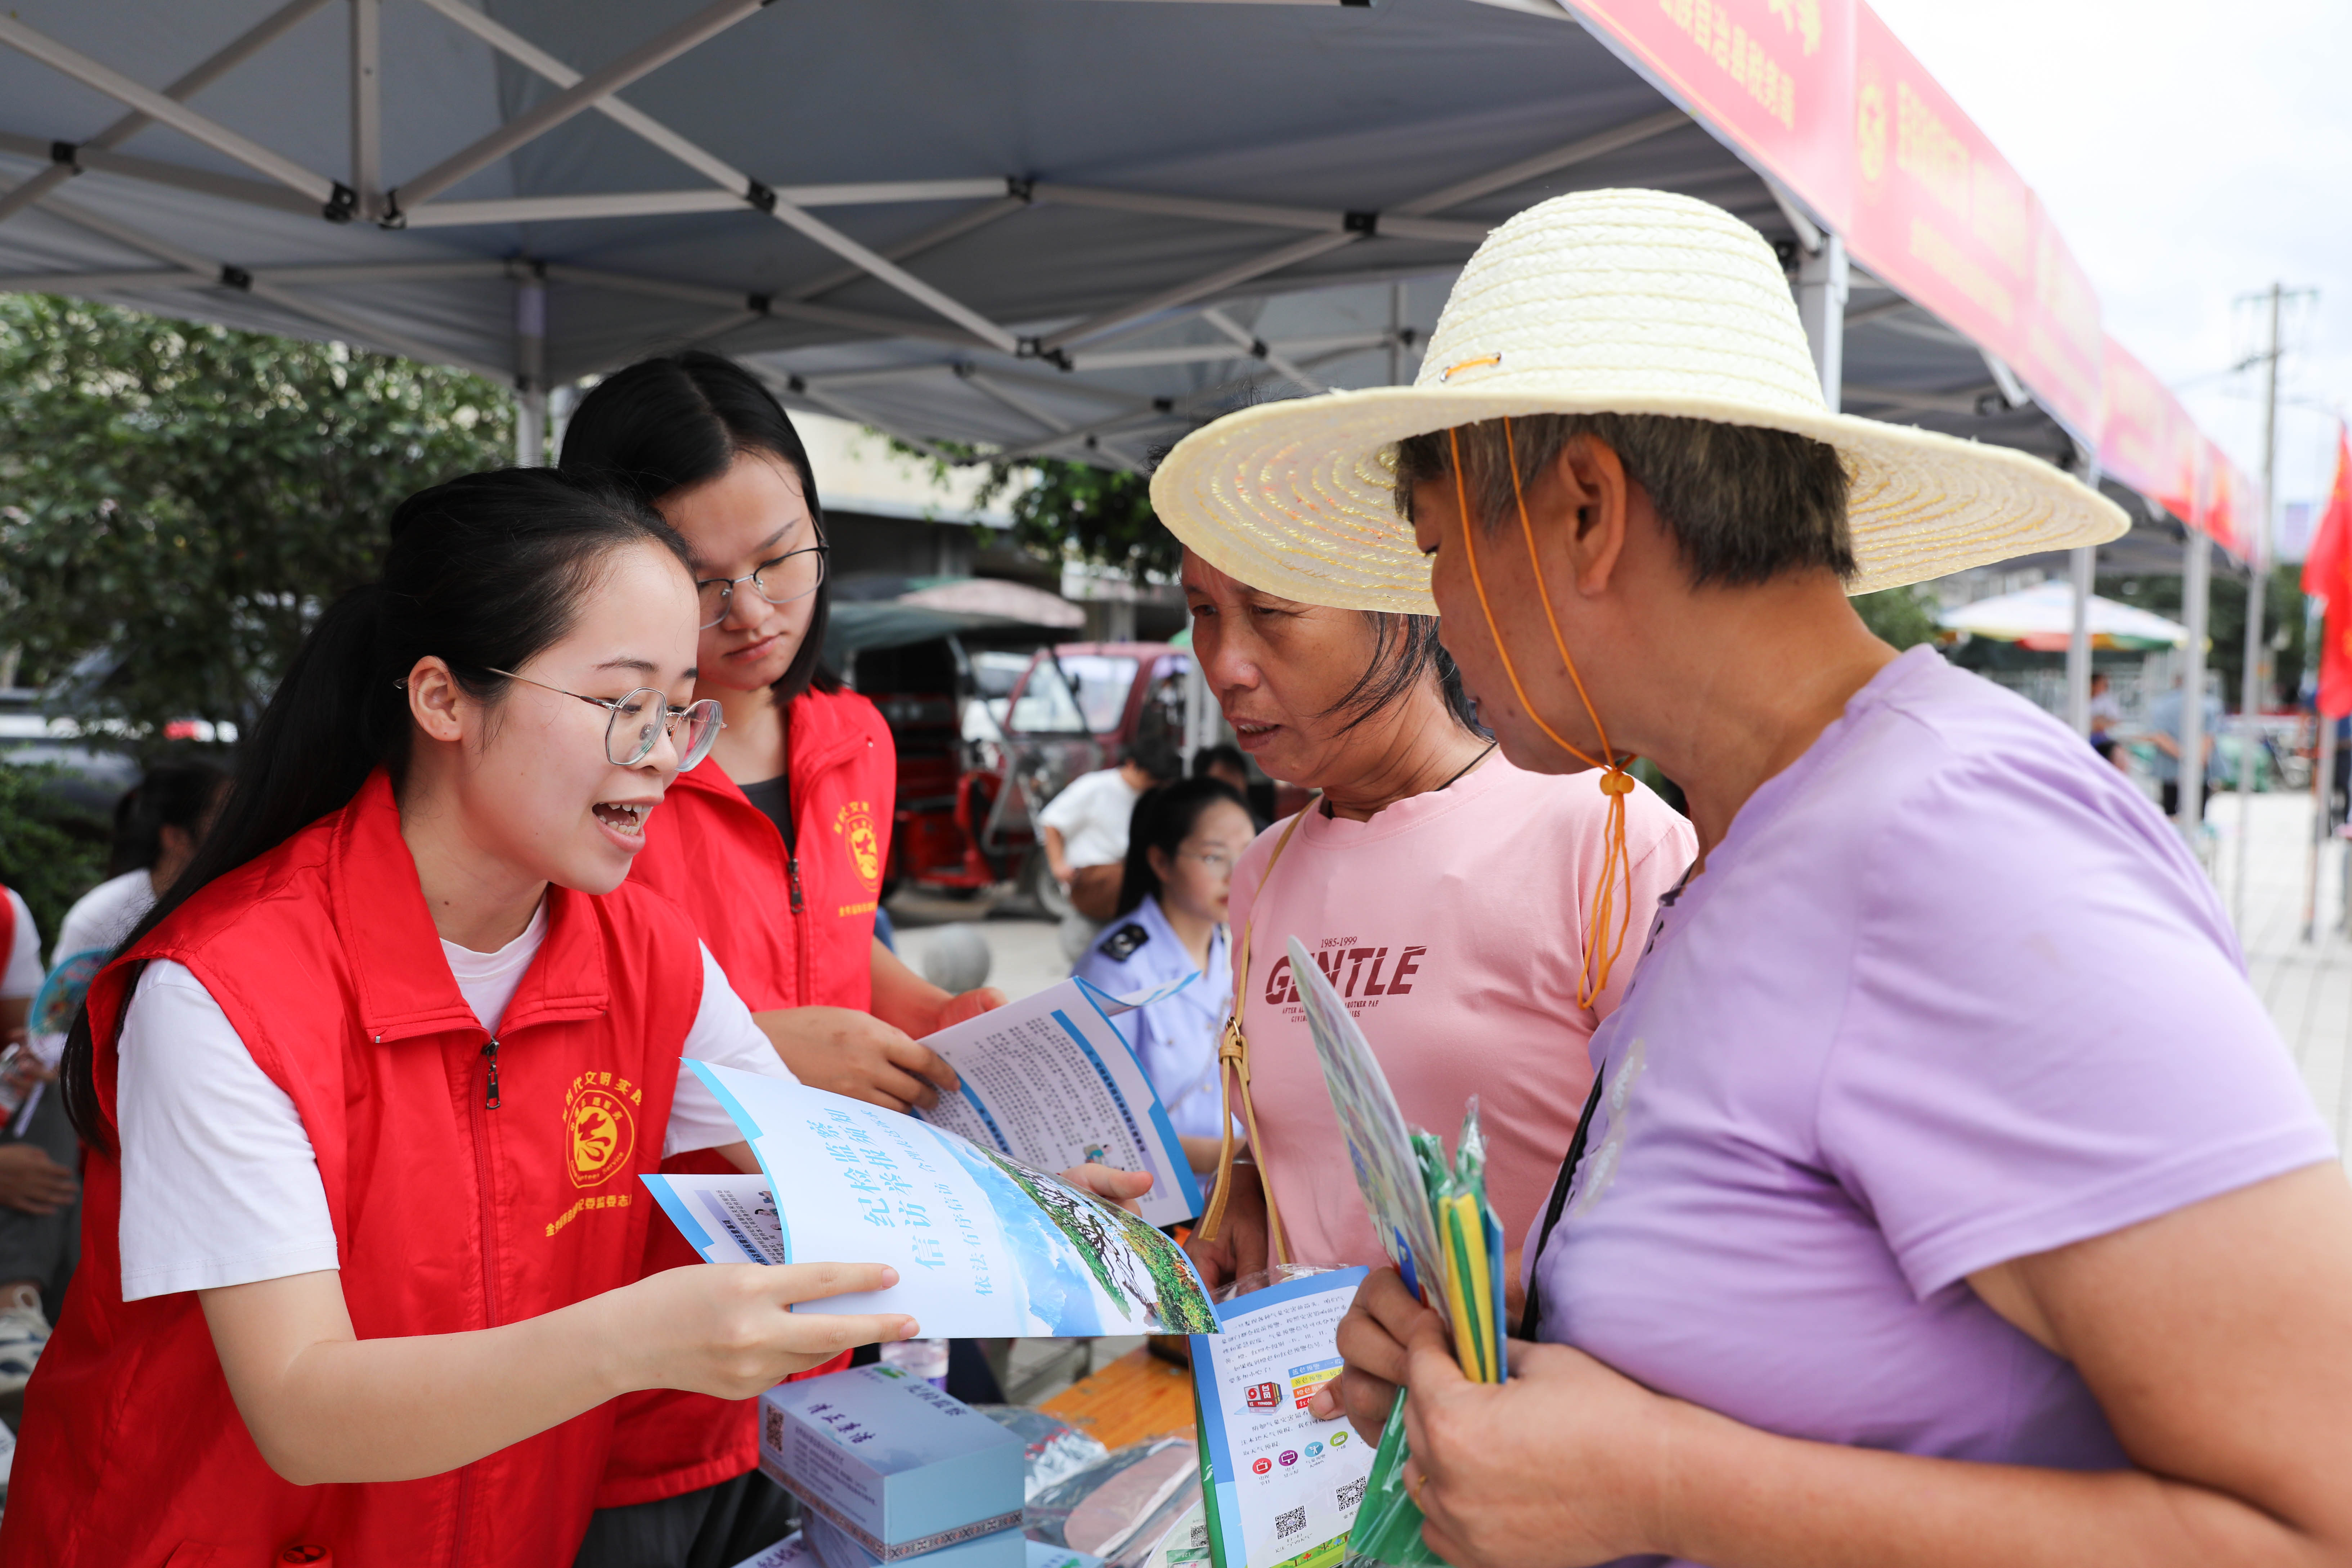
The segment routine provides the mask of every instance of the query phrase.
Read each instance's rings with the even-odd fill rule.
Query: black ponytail
[[[548,468],[511,468],[467,476],[417,493],[396,510],[380,581],[351,590],[324,611],[289,667],[253,733],[241,739],[236,767],[218,816],[190,864],[122,942],[125,949],[153,931],[205,886],[278,847],[311,823],[347,805],[379,764],[399,780],[406,769],[413,730],[402,681],[425,656],[440,656],[463,690],[486,704],[500,700],[511,683],[494,670],[518,668],[567,635],[615,551],[649,543],[688,563],[686,544],[652,510],[617,490]],[[86,1005],[68,1036],[60,1071],[68,1115],[85,1141],[110,1144],[95,1092],[94,1044]]]
[[[563,471],[594,477],[623,488],[649,507],[674,492],[720,478],[740,454],[756,453],[783,462],[794,471],[820,543],[827,542],[827,530],[810,459],[791,418],[766,386],[739,364],[716,353],[693,350],[639,362],[603,380],[583,398],[567,423],[559,462]],[[830,573],[817,588],[806,637],[772,689],[779,703],[788,703],[813,687],[826,693],[841,689],[840,679],[822,663],[833,586]]]
[[[1130,821],[1128,850],[1115,919],[1138,908],[1147,896],[1157,896],[1163,890],[1160,879],[1150,865],[1149,850],[1156,848],[1172,860],[1205,810],[1218,802],[1228,802],[1249,811],[1247,800],[1223,780],[1205,775],[1198,775],[1150,789],[1138,798]]]

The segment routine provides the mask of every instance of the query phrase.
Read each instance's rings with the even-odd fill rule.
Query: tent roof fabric
[[[0,288],[58,289],[184,317],[373,346],[551,386],[690,343],[746,358],[795,406],[835,413],[924,441],[976,442],[1139,469],[1189,428],[1240,403],[1407,378],[1455,270],[1494,221],[1561,191],[1622,184],[1672,189],[1718,203],[1790,247],[1796,231],[1765,182],[1562,9],[1538,0],[1386,0],[1378,5],[1103,4],[1096,0],[21,0],[1,22],[0,184],[47,182],[37,203],[0,195]],[[2039,409],[1979,405],[1993,379],[1965,339],[1858,276],[1848,343],[1848,406],[2060,456],[2065,437]],[[186,122],[121,130],[131,104],[91,85],[114,79]],[[354,71],[372,35],[373,72]]]

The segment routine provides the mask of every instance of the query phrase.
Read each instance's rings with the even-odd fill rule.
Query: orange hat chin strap
[[[1625,826],[1625,800],[1635,785],[1609,742],[1605,729],[1567,648],[1548,595],[1519,479],[1511,422],[1503,420],[1515,497],[1537,589],[1557,649],[1601,743],[1601,756],[1597,759],[1559,734],[1529,700],[1489,605],[1474,539],[1479,525],[1468,508],[1457,430],[1447,431],[1466,557],[1478,600],[1501,662],[1522,710],[1554,744],[1590,766],[1603,770],[1599,784],[1607,800],[1603,862],[1589,913],[1578,994],[1579,1005],[1591,1008],[1606,988],[1627,934],[1631,910],[1630,862]],[[1617,892],[1621,881],[1625,889],[1622,904]]]

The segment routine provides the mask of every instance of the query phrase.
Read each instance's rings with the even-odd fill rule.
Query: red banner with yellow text
[[[2032,284],[2020,342],[2011,365],[2050,411],[2087,445],[2095,446],[2101,438],[2104,417],[2104,337],[2099,303],[2094,286],[2038,197],[2032,197]]]
[[[2211,480],[2205,476],[2210,460],[2227,469],[2227,458],[2207,442],[2179,399],[2138,360],[2110,337],[2103,347],[2105,410],[2098,449],[2103,471],[2161,505],[2185,524],[2203,529],[2214,504],[2213,485],[2228,488],[2228,479]]]
[[[2022,355],[2033,296],[2033,202],[2028,187],[1972,121],[1866,5],[1857,5],[1855,14],[1854,207],[1846,239],[1855,261],[1989,351],[2013,363]]]
[[[2258,489],[2215,443],[2200,436],[2202,449],[2200,463],[2198,515],[2190,521],[2242,562],[2251,560],[2259,504]]]
[[[1843,231],[1850,211],[1853,157],[1851,140],[1853,17],[1859,0],[1567,0],[1635,66],[1717,133],[1803,198],[1833,230]]]

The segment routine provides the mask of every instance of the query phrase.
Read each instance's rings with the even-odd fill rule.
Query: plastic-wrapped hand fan
[[[1416,1130],[1412,1136],[1442,1251],[1457,1363],[1473,1381],[1499,1383],[1507,1374],[1502,1232],[1486,1201],[1484,1173],[1486,1147],[1475,1098],[1467,1108],[1454,1161],[1448,1163],[1439,1138]],[[1361,1506],[1348,1538],[1347,1567],[1425,1568],[1443,1562],[1422,1540],[1423,1514],[1407,1491],[1402,1470],[1410,1453],[1404,1422],[1408,1396],[1401,1391],[1381,1436]]]

